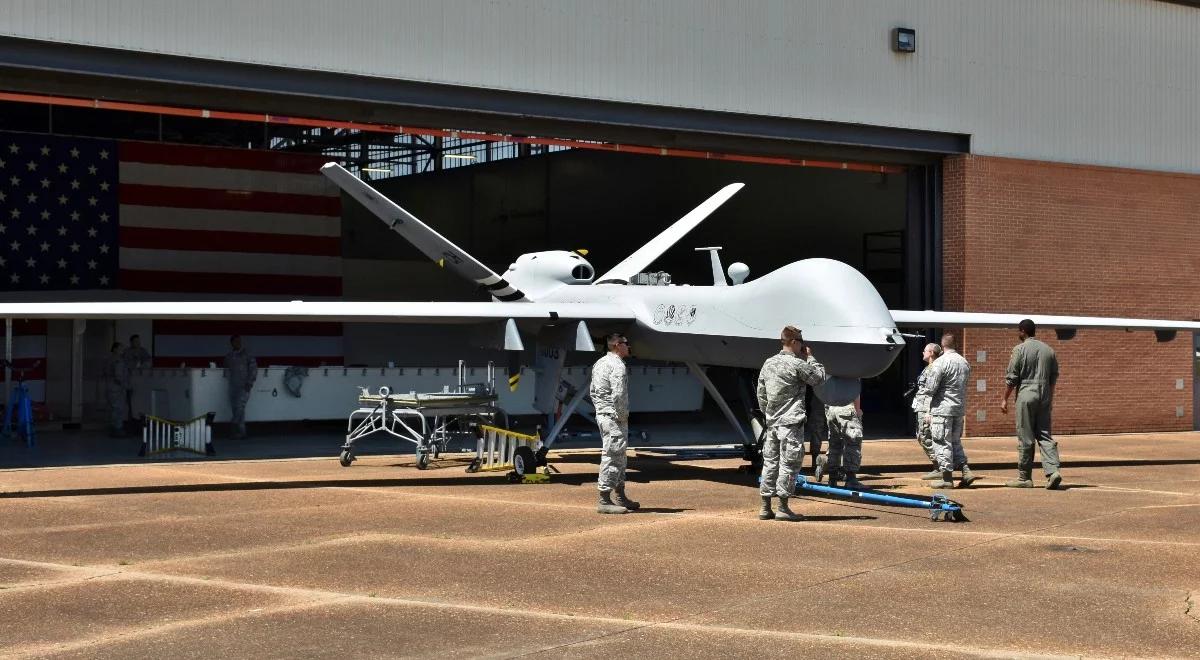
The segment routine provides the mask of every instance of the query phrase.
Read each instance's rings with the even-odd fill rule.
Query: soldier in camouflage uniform
[[[926,411],[929,409],[929,399],[927,395],[918,394],[914,396],[911,408],[915,412],[916,424],[916,438],[933,466],[933,470],[920,477],[924,480],[938,480],[942,477],[936,457],[934,453],[931,433]],[[926,365],[917,380],[917,391],[919,392],[926,381],[930,372],[932,362],[943,354],[942,347],[935,343],[928,343],[923,351],[922,358]]]
[[[110,437],[125,437],[124,425],[127,415],[127,401],[126,392],[129,381],[129,373],[127,364],[122,355],[122,343],[115,342],[111,345],[110,356],[105,360],[102,370],[101,378],[104,386],[106,401],[109,411],[109,417]]]
[[[924,384],[918,391],[918,396],[927,396],[929,400],[926,418],[930,425],[931,436],[940,474],[938,480],[929,482],[931,488],[949,488],[953,486],[953,469],[962,469],[961,487],[967,487],[977,479],[970,470],[961,442],[966,408],[967,390],[971,369],[966,359],[956,351],[956,338],[951,334],[944,334],[941,343],[944,353],[932,363]]]
[[[811,356],[811,350],[803,344],[801,332],[793,326],[786,326],[781,333],[782,348],[779,353],[767,359],[761,369],[757,386],[757,402],[764,416],[766,429],[763,446],[763,464],[760,489],[762,504],[759,515],[760,519],[799,520],[798,516],[789,509],[788,500],[794,493],[796,474],[803,460],[803,429],[806,418],[805,397],[807,386],[819,385],[826,380],[825,369]],[[771,499],[774,495],[779,497],[778,513],[771,511]]]
[[[1059,367],[1054,350],[1036,338],[1036,325],[1031,319],[1023,319],[1018,326],[1021,343],[1014,347],[1006,372],[1006,391],[1001,406],[1001,411],[1007,414],[1008,401],[1014,390],[1018,390],[1016,401],[1016,424],[1018,439],[1018,478],[1005,483],[1011,487],[1031,487],[1034,449],[1035,442],[1040,451],[1047,489],[1057,489],[1061,482],[1060,462],[1057,444],[1051,433],[1051,415],[1054,390],[1059,374]]]
[[[866,487],[856,477],[861,464],[861,452],[863,435],[861,401],[860,397],[849,404],[838,406],[825,406],[829,435],[829,452],[828,457],[829,485],[836,486],[844,480],[844,487],[852,489],[861,489]]]
[[[232,438],[246,438],[245,409],[252,388],[257,376],[257,363],[242,346],[241,336],[237,335],[230,336],[231,351],[224,356],[224,367],[227,371],[229,400],[231,407]]]
[[[628,499],[625,494],[626,453],[628,437],[628,371],[624,362],[630,352],[629,342],[624,336],[614,333],[605,338],[608,352],[592,366],[589,392],[594,407],[596,420],[602,436],[602,449],[598,480],[599,499],[597,512],[604,514],[622,514],[640,508],[640,503]]]

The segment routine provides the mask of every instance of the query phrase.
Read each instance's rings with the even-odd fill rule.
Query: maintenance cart
[[[484,383],[465,383],[465,364],[460,360],[457,372],[457,385],[445,387],[442,392],[426,393],[396,393],[386,386],[380,387],[375,395],[360,385],[359,408],[350,413],[347,423],[347,435],[339,457],[342,466],[349,467],[355,459],[354,443],[361,438],[382,431],[416,446],[416,464],[419,469],[426,469],[431,461],[447,451],[449,443],[455,438],[482,437],[476,428],[481,425],[507,427],[507,414],[497,406],[494,365],[489,362]]]

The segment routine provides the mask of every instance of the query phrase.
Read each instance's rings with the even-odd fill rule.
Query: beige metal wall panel
[[[441,83],[754,114],[969,133],[976,153],[1174,171],[1200,172],[1200,9],[1150,0],[350,0],[6,0],[0,4],[0,34],[55,41]],[[899,24],[917,29],[918,53],[904,56],[888,50],[889,30]]]

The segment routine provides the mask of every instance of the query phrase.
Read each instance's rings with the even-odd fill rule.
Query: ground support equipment
[[[465,471],[469,472],[510,470],[507,475],[510,482],[517,483],[546,483],[549,479],[551,469],[546,462],[541,440],[538,436],[520,433],[494,426],[481,424],[477,426],[478,437],[476,455]],[[544,470],[539,474],[537,470],[540,465]]]
[[[215,452],[212,442],[212,424],[216,413],[210,413],[185,421],[177,421],[151,416],[142,417],[142,444],[137,456],[142,457],[178,451],[183,451],[206,456],[214,456]]]
[[[367,388],[360,386],[359,408],[350,413],[347,423],[347,433],[339,458],[340,464],[347,468],[355,460],[354,443],[361,438],[381,431],[415,445],[417,469],[426,469],[430,461],[447,452],[451,439],[471,433],[478,437],[475,427],[481,424],[507,424],[507,415],[496,404],[497,398],[494,388],[494,367],[489,362],[487,383],[467,385],[464,381],[465,367],[460,360],[457,386],[447,386],[444,392],[396,394],[386,386],[380,387],[377,394],[371,394]]]
[[[797,494],[805,494],[815,496],[826,496],[866,503],[913,508],[922,508],[930,511],[930,517],[932,521],[945,520],[952,522],[967,522],[962,505],[940,494],[929,496],[887,493],[864,489],[858,490],[828,486],[808,481],[803,475],[796,478]]]

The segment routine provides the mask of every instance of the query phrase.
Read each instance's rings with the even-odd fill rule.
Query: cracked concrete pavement
[[[22,658],[211,656],[252,657],[747,657],[798,651],[830,657],[1194,657],[1200,645],[1200,561],[1200,433],[1061,437],[1066,490],[1005,489],[1016,453],[1013,438],[970,438],[965,445],[982,479],[975,488],[948,493],[966,506],[970,523],[933,523],[923,511],[797,497],[801,523],[758,522],[756,491],[733,459],[686,460],[642,451],[630,459],[630,493],[644,503],[642,513],[607,517],[594,514],[596,454],[570,454],[553,461],[562,472],[547,485],[509,485],[500,474],[464,474],[463,461],[450,456],[425,472],[413,469],[411,456],[365,456],[345,470],[329,459],[160,463],[0,471],[0,656]],[[923,455],[914,442],[871,442],[864,447],[865,481],[874,488],[925,495]]]

